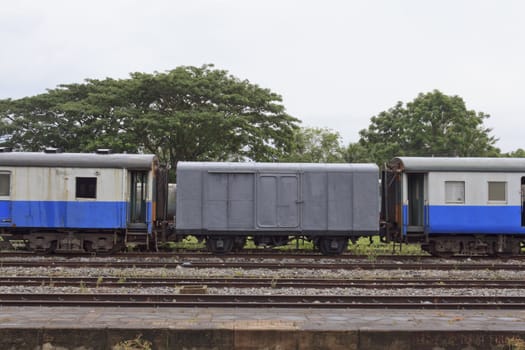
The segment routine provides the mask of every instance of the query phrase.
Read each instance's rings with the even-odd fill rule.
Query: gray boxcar
[[[209,250],[216,252],[225,252],[243,247],[247,236],[252,236],[256,244],[272,246],[286,244],[291,236],[301,236],[314,242],[324,254],[339,254],[348,246],[348,240],[378,233],[379,213],[379,170],[375,164],[232,163],[198,162],[179,162],[177,168],[176,228],[178,236],[193,235],[206,241]]]

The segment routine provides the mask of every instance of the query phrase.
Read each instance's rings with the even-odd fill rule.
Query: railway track
[[[276,261],[225,261],[221,260],[175,261],[143,260],[128,259],[122,260],[105,260],[75,259],[58,260],[54,259],[36,260],[24,259],[20,260],[0,260],[0,267],[25,267],[29,268],[44,267],[55,267],[78,268],[84,267],[93,268],[163,268],[167,269],[180,268],[229,268],[252,269],[269,269],[273,270],[286,269],[313,269],[333,270],[342,269],[347,270],[354,269],[373,270],[377,269],[394,270],[400,269],[413,270],[509,270],[520,271],[525,268],[522,264],[495,262],[458,261],[454,262],[403,262],[359,261],[329,260],[328,262],[316,263],[309,261],[288,261],[284,260]]]
[[[205,294],[195,295],[122,294],[1,294],[0,299],[0,306],[56,306],[125,307],[238,307],[307,308],[392,308],[415,309],[525,309],[525,297],[503,297],[493,296],[487,297],[475,296],[433,296],[429,297],[421,296],[326,296],[322,295],[312,296],[295,296],[273,295],[269,296],[253,295],[209,295]]]
[[[129,278],[113,277],[60,277],[28,276],[17,276],[15,277],[0,277],[0,286],[57,287],[110,288],[142,288],[165,287],[194,287],[205,286],[211,288],[287,288],[315,288],[319,289],[338,288],[394,289],[415,288],[422,289],[426,288],[439,289],[464,288],[503,289],[507,288],[518,289],[525,289],[525,281],[521,280],[437,279],[329,279],[289,278],[168,278],[134,277]]]
[[[165,277],[104,276],[99,277],[29,276],[0,277],[0,305],[25,306],[93,306],[194,307],[270,307],[293,308],[393,308],[416,309],[525,309],[525,299],[519,291],[525,289],[525,280],[486,280],[470,277],[466,279],[409,277],[393,279],[386,277],[372,279],[364,278],[351,279],[334,277],[330,278],[225,277]],[[0,261],[0,266],[67,268],[91,267],[124,268],[201,268],[218,267],[288,269],[292,268],[319,269],[359,269],[466,270],[522,270],[523,266],[515,263],[447,262],[364,262],[314,263],[300,260],[291,262],[277,260],[272,262],[258,261],[225,261],[214,259],[188,262],[182,261],[170,262],[155,260],[147,261],[130,258],[120,261],[113,259],[29,259]],[[340,291],[337,296],[327,294],[330,290],[356,288],[352,291]],[[468,296],[454,289],[464,289],[479,296]],[[381,295],[373,290],[385,290],[390,296]],[[73,287],[54,291],[55,287]],[[228,295],[219,295],[229,288]],[[421,289],[417,294],[409,289]],[[128,288],[123,292],[119,292],[119,288]],[[28,289],[39,293],[27,293]],[[486,288],[495,290],[487,293]],[[484,293],[475,291],[484,289]],[[242,288],[249,288],[245,293]]]

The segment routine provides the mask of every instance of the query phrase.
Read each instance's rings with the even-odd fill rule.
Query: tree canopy
[[[327,163],[337,163],[344,162],[344,149],[341,143],[342,141],[339,133],[326,128],[301,128],[295,130],[290,154],[281,158],[281,161],[292,162]]]
[[[517,150],[513,151],[503,154],[504,157],[515,158],[525,158],[525,150],[521,149],[523,148],[518,148]]]
[[[128,79],[117,80],[109,78],[103,80],[89,79],[79,84],[65,84],[40,95],[14,100],[0,100],[0,135],[11,135],[2,144],[26,151],[41,151],[45,146],[59,147],[71,152],[88,152],[100,148],[110,148],[117,152],[145,152],[158,154],[163,161],[175,164],[180,160],[219,160],[250,159],[258,161],[269,161],[277,159],[290,151],[291,142],[299,120],[287,114],[279,95],[249,82],[234,77],[224,70],[213,69],[212,64],[199,67],[185,66],[163,73],[132,73]]]
[[[496,139],[483,124],[490,115],[467,109],[462,97],[445,95],[437,90],[419,95],[409,103],[398,102],[395,106],[372,117],[369,127],[360,131],[360,140],[343,148],[339,132],[324,128],[298,128],[299,120],[287,114],[278,94],[230,75],[227,71],[214,69],[211,64],[199,67],[185,66],[162,73],[132,73],[128,79],[88,79],[82,83],[61,85],[40,95],[13,100],[9,99],[0,100],[0,144],[24,151],[39,151],[46,147],[58,147],[70,152],[91,152],[98,148],[110,148],[116,152],[141,153],[155,153],[165,162],[174,165],[180,160],[236,160],[314,162],[374,162],[381,164],[396,156],[499,156],[500,152],[495,146]],[[523,156],[523,149],[503,155],[512,157]]]
[[[490,116],[486,114],[467,109],[462,97],[445,95],[439,91],[435,90],[432,92],[418,95],[413,101],[405,105],[400,101],[393,107],[371,118],[371,123],[368,128],[360,131],[359,145],[367,151],[367,156],[380,164],[396,156],[497,156],[499,151],[494,145],[497,139],[490,135],[491,129],[483,127],[483,121]]]

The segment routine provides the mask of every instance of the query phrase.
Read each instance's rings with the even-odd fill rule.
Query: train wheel
[[[423,250],[424,250],[431,254],[432,256],[440,258],[450,258],[455,255],[454,254],[453,252],[449,251],[438,251],[436,247],[436,243],[435,241],[431,241],[428,245],[422,245]]]
[[[237,252],[241,251],[244,247],[246,243],[246,237],[240,236],[238,236],[234,238],[233,249],[233,251]]]
[[[146,246],[147,251],[157,252],[159,251],[158,246],[158,242],[157,238],[155,234],[152,234],[149,238],[147,244],[147,248]]]
[[[515,240],[511,240],[505,247],[504,251],[502,252],[496,252],[495,256],[503,258],[508,258],[514,256],[519,255],[521,251],[521,246],[519,241]]]
[[[50,244],[48,248],[44,250],[44,254],[51,254],[55,253],[57,249],[58,243],[56,240],[53,240]]]
[[[229,252],[232,251],[234,244],[234,238],[230,237],[208,237],[206,241],[206,246],[208,250],[214,253],[219,254],[224,254]]]
[[[324,237],[319,239],[319,249],[323,255],[338,255],[342,253],[347,249],[348,243],[348,238],[340,237]]]
[[[124,251],[126,247],[126,245],[122,242],[116,242],[111,248],[108,252],[109,254],[113,254]]]
[[[94,249],[93,248],[93,242],[91,241],[85,240],[83,244],[83,248],[85,252],[90,253],[95,253]]]
[[[272,246],[276,247],[281,246],[288,244],[289,240],[288,236],[273,236],[271,239],[272,242]]]

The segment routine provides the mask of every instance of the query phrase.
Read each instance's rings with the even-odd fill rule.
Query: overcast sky
[[[524,113],[525,109],[525,2],[518,0],[485,1],[479,0],[322,0],[315,1],[293,0],[152,0],[144,1],[122,0],[4,0],[0,8],[0,98],[17,98],[39,94],[62,83],[78,83],[87,78],[126,78],[130,72],[161,72],[183,65],[199,66],[208,63],[282,95],[288,113],[302,120],[304,126],[327,127],[339,132],[346,143],[358,141],[358,131],[368,127],[371,117],[394,106],[397,101],[410,102],[420,93],[437,89],[448,95],[458,95],[464,99],[468,108],[490,114],[486,126],[493,128],[492,134],[500,139],[496,145],[506,152],[525,147]]]

